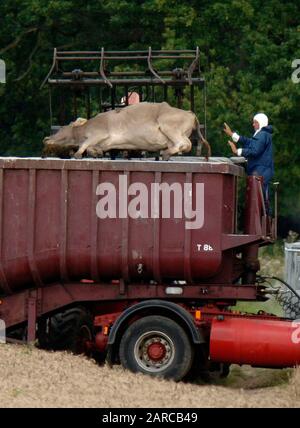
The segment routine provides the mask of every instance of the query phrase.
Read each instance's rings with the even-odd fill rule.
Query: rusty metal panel
[[[4,226],[3,217],[3,213],[4,185],[4,176],[3,169],[0,169],[0,282],[2,289],[5,294],[9,294],[13,293],[7,281],[6,276],[4,271],[3,254],[3,230]]]
[[[123,160],[73,160],[26,158],[0,158],[0,292],[5,295],[34,286],[41,287],[56,282],[69,283],[83,279],[89,279],[100,282],[118,279],[133,283],[167,282],[171,280],[183,280],[190,284],[194,283],[231,284],[232,260],[230,249],[223,250],[223,237],[227,234],[234,234],[236,202],[235,198],[236,178],[243,175],[243,169],[227,161],[214,159],[209,162],[193,158],[174,158],[168,162],[156,162],[152,160],[127,161]],[[161,197],[159,213],[156,198],[150,192],[152,183],[178,184],[182,188],[189,183],[193,206],[195,208],[197,183],[203,185],[204,223],[197,229],[186,229],[186,218],[162,218]],[[116,189],[116,212],[119,213],[119,192],[127,193],[130,184],[141,183],[148,191],[148,206],[159,214],[159,218],[147,217],[132,218],[127,216],[101,219],[97,217],[96,208],[100,198],[97,190],[99,183],[112,183]],[[127,181],[124,189],[119,190],[119,176],[125,177]],[[171,199],[171,213],[175,211],[173,195]],[[128,205],[134,199],[132,194],[126,201]]]
[[[2,261],[7,283],[14,291],[20,287],[25,283],[30,284],[34,280],[29,268],[28,239],[28,232],[30,228],[30,222],[28,218],[29,182],[29,173],[30,169],[5,170],[4,174],[3,195],[2,229],[3,233],[2,238]]]
[[[35,220],[34,253],[36,258],[36,262],[41,279],[47,278],[47,281],[52,282],[56,281],[60,276],[60,255],[59,251],[61,238],[61,213],[60,209],[61,195],[61,172],[57,170],[51,170],[37,169],[36,178],[36,195]]]

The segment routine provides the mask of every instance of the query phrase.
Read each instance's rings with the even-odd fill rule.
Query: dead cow
[[[197,117],[193,112],[179,109],[172,107],[166,102],[158,103],[150,103],[144,102],[125,107],[118,110],[113,110],[101,113],[89,120],[80,118],[68,125],[61,128],[56,134],[44,139],[44,156],[59,154],[69,149],[69,153],[79,160],[86,151],[87,156],[96,157],[102,157],[104,152],[114,149],[123,150],[139,150],[153,152],[160,151],[164,160],[168,160],[173,154],[190,152],[192,144],[189,138],[194,130],[197,134],[198,144],[204,144],[207,149],[207,156],[210,156],[210,149],[209,145],[202,135]]]

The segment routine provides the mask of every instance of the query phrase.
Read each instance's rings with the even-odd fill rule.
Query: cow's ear
[[[73,128],[74,127],[78,127],[84,125],[87,121],[87,119],[83,118],[77,118],[75,122],[72,123]]]

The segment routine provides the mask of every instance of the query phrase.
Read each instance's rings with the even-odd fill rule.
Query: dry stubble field
[[[0,345],[0,368],[1,372],[0,407],[99,407],[103,408],[118,407],[170,407],[174,408],[193,407],[300,407],[300,369],[281,370],[259,369],[244,367],[232,366],[230,375],[225,381],[208,384],[204,384],[196,380],[192,383],[178,383],[130,373],[117,366],[112,369],[106,366],[100,366],[94,361],[81,356],[76,356],[63,352],[46,352],[30,346],[16,345]],[[282,275],[282,260],[268,258],[263,267],[263,272]]]

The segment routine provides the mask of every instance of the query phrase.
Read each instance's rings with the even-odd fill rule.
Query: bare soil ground
[[[194,407],[300,407],[300,369],[294,370],[273,370],[233,367],[230,375],[224,385],[175,382],[152,378],[139,374],[135,375],[116,366],[112,369],[106,366],[101,367],[93,361],[81,356],[76,356],[63,352],[49,352],[25,345],[2,345],[0,347],[0,368],[1,372],[0,403],[1,407],[99,407],[103,408],[120,407],[169,407],[173,408]]]

